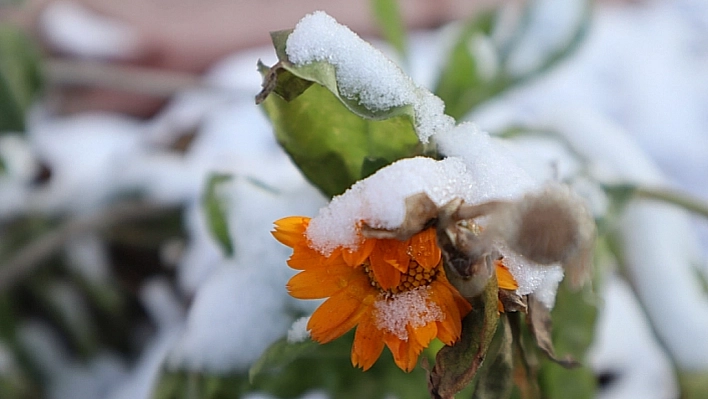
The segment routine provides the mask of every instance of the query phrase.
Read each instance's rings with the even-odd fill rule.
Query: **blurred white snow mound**
[[[596,338],[588,354],[590,364],[597,375],[613,375],[616,379],[611,379],[607,386],[601,386],[597,399],[615,399],[640,397],[646,399],[670,399],[678,396],[678,386],[674,377],[670,359],[651,333],[651,328],[639,303],[626,282],[615,275],[611,275],[604,284],[601,295],[604,301],[597,324]]]

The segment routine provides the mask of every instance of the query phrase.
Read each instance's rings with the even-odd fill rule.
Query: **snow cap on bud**
[[[596,231],[594,221],[583,200],[566,185],[553,183],[546,186],[540,191],[527,194],[520,200],[499,208],[492,214],[488,224],[491,234],[504,240],[510,249],[537,263],[547,265],[558,263],[562,264],[572,284],[577,287],[583,284],[590,276],[592,253]]]

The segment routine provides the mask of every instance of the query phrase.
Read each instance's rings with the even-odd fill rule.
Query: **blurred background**
[[[316,378],[288,368],[249,381],[248,371],[272,343],[285,336],[293,321],[318,305],[289,298],[283,286],[292,273],[285,264],[289,251],[269,237],[273,220],[295,214],[313,216],[328,200],[307,182],[274,140],[270,123],[254,101],[262,80],[255,66],[260,58],[268,66],[277,62],[268,32],[292,28],[305,14],[322,9],[385,52],[417,82],[443,98],[455,119],[475,121],[482,130],[510,139],[510,147],[533,174],[546,176],[534,167],[552,165],[559,175],[591,179],[585,187],[604,235],[596,262],[599,271],[592,301],[599,315],[584,327],[592,342],[583,361],[592,372],[594,389],[576,397],[619,398],[708,397],[708,284],[708,42],[708,3],[701,0],[569,1],[418,0],[394,1],[299,0],[239,1],[0,0],[0,398],[117,398],[426,397],[423,370],[406,375],[384,363],[368,376],[348,366],[348,351],[334,369],[312,368]],[[415,377],[424,390],[412,397],[399,387]]]

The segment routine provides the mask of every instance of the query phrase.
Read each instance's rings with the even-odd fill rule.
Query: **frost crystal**
[[[428,301],[430,287],[425,286],[388,297],[382,295],[374,304],[375,310],[376,324],[379,329],[387,331],[395,335],[402,340],[408,340],[408,332],[406,327],[409,323],[413,327],[420,327],[434,321],[441,321],[446,317],[437,304]]]
[[[310,317],[301,317],[294,322],[288,332],[287,337],[287,342],[292,344],[297,343],[303,342],[310,338],[310,333],[307,329],[307,325],[309,321]]]
[[[315,62],[327,62],[335,67],[337,83],[341,96],[351,100],[357,100],[359,104],[372,111],[386,111],[395,107],[412,106],[415,112],[415,121],[417,134],[422,142],[427,142],[430,136],[454,127],[454,120],[443,113],[444,103],[426,89],[419,87],[390,60],[345,26],[341,25],[333,18],[322,11],[318,11],[303,18],[289,36],[286,45],[286,53],[290,62],[296,65],[303,65]]]
[[[563,278],[564,274],[563,268],[559,264],[547,265],[541,265],[527,259],[523,256],[512,251],[502,244],[498,244],[499,252],[504,256],[504,264],[509,270],[519,285],[516,292],[520,295],[525,295],[533,293],[537,299],[549,309],[553,308],[558,285]]]

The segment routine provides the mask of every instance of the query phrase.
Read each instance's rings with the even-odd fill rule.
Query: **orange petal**
[[[437,244],[436,232],[434,228],[430,228],[417,234],[412,237],[409,244],[412,258],[427,270],[430,270],[437,266],[441,258],[441,251]]]
[[[372,259],[371,266],[376,282],[380,285],[383,290],[389,290],[399,285],[401,280],[401,274],[399,271],[389,264],[384,262],[376,261]]]
[[[309,223],[310,217],[293,216],[280,219],[274,222],[275,228],[271,233],[278,241],[292,248],[298,244],[306,243],[305,231]]]
[[[461,321],[462,317],[453,294],[446,284],[437,280],[431,284],[430,296],[430,300],[438,305],[441,309],[445,316],[443,320],[437,321],[438,337],[445,345],[450,345],[458,339],[461,333]]]
[[[350,280],[347,287],[325,301],[315,311],[309,320],[307,328],[310,330],[312,338],[319,343],[326,343],[341,336],[354,327],[358,322],[363,312],[369,307],[365,302],[373,302],[373,298],[367,301],[367,297],[373,297],[378,292],[370,286],[369,281],[365,274],[361,273],[361,277]]]
[[[352,364],[356,367],[360,367],[365,371],[369,369],[376,361],[379,358],[384,346],[383,332],[377,327],[370,307],[363,314],[356,331],[352,348],[351,356]]]
[[[388,333],[384,333],[384,341],[391,351],[393,355],[395,364],[404,371],[409,372],[415,368],[419,355],[423,348],[415,337],[413,329],[408,324],[407,328],[408,332],[408,340],[403,340],[392,334]]]
[[[420,350],[427,348],[431,341],[436,337],[437,333],[437,326],[435,322],[430,322],[425,325],[417,327],[411,327],[410,329],[413,333],[412,335],[420,346]],[[417,356],[420,353],[420,351],[415,355]]]
[[[306,245],[298,244],[293,249],[293,253],[286,263],[292,268],[298,270],[306,270],[327,265],[329,262],[328,258],[322,255],[322,254]]]
[[[518,289],[518,284],[508,269],[503,263],[502,260],[495,261],[496,268],[496,272],[498,283],[499,289],[514,290]]]
[[[291,296],[301,299],[317,299],[329,297],[334,295],[347,286],[351,280],[358,278],[366,278],[361,269],[357,269],[350,267],[343,262],[339,264],[331,265],[326,267],[312,268],[299,273],[292,277],[287,284],[287,288]]]
[[[461,295],[453,285],[449,283],[449,282],[443,272],[438,277],[437,281],[444,285],[449,291],[452,295],[455,303],[460,313],[461,318],[465,317],[469,312],[472,308],[471,304],[463,297]]]
[[[410,257],[407,252],[408,246],[407,242],[405,242],[393,239],[378,239],[370,257],[372,264],[375,262],[385,263],[393,267],[402,273],[407,273],[410,261]]]
[[[348,265],[354,267],[363,264],[370,255],[376,244],[377,239],[364,239],[359,245],[358,250],[352,251],[345,249],[342,250],[342,255],[345,261]]]

